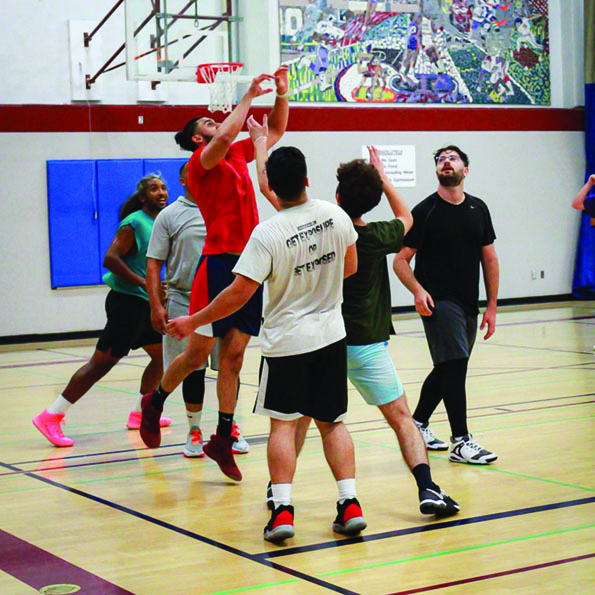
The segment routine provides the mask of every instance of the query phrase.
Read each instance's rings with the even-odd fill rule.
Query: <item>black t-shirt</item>
[[[400,251],[403,243],[404,226],[401,220],[396,219],[389,221],[371,222],[364,226],[354,226],[358,234],[356,245],[358,260],[357,272],[344,280],[342,312],[345,323],[348,345],[368,345],[388,340],[390,334],[395,334],[392,324],[392,311],[390,287],[386,255]]]
[[[496,237],[487,205],[480,199],[465,193],[465,199],[461,204],[455,205],[444,200],[435,192],[412,209],[414,224],[405,238],[404,245],[416,250],[414,275],[434,300],[449,300],[458,304],[471,315],[478,313],[479,282],[481,250],[483,246],[491,245]]]

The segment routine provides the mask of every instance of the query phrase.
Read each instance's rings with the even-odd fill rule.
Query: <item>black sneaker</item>
[[[272,484],[270,480],[267,485],[266,496],[266,505],[269,510],[274,510],[274,501],[273,499]]]
[[[457,514],[460,510],[459,504],[446,494],[436,485],[436,489],[424,489],[419,491],[420,509],[421,513],[426,515],[435,514],[436,516],[445,517]]]
[[[284,540],[293,537],[295,533],[294,528],[294,507],[291,505],[280,505],[279,507],[273,510],[270,520],[264,529],[264,539],[271,542],[275,542]]]
[[[342,503],[337,502],[337,516],[333,524],[333,531],[345,535],[354,535],[359,533],[368,526],[364,518],[360,504],[357,498],[347,499]]]

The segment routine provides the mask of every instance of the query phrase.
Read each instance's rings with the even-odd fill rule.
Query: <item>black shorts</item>
[[[324,422],[342,422],[347,412],[347,357],[346,340],[344,339],[325,347],[309,353],[282,357],[263,357],[261,361],[260,374],[260,384],[253,412],[276,419],[289,421],[305,416]]]
[[[143,298],[111,290],[106,297],[105,306],[107,322],[97,342],[96,349],[101,352],[106,353],[111,347],[111,356],[121,358],[127,355],[131,349],[134,350],[148,345],[161,344],[163,336],[152,328],[149,302]]]
[[[454,302],[444,300],[435,302],[435,306],[432,316],[421,316],[426,337],[433,363],[435,365],[448,361],[470,357],[474,344],[477,332],[477,315],[470,315]]]

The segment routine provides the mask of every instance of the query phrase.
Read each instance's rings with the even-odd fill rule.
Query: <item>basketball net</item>
[[[210,112],[220,111],[224,113],[231,112],[235,94],[236,86],[239,79],[238,73],[243,65],[239,63],[218,63],[214,64],[209,64],[199,65],[197,71],[197,82],[208,84],[210,98],[210,102],[208,108]]]

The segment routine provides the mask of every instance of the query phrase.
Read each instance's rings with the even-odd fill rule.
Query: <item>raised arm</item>
[[[268,143],[267,138],[269,133],[267,123],[267,116],[263,115],[263,122],[261,126],[252,115],[247,119],[247,124],[250,135],[255,147],[255,155],[256,165],[259,187],[260,191],[276,210],[280,210],[278,198],[274,192],[270,188],[268,182],[268,177],[266,171],[266,163],[268,159],[267,146]]]
[[[285,132],[287,125],[289,113],[288,92],[288,66],[281,66],[274,74],[276,86],[276,98],[275,103],[268,117],[269,132],[267,140],[267,150],[278,142]]]
[[[487,331],[484,337],[484,341],[488,339],[494,334],[496,327],[496,317],[497,299],[499,287],[499,264],[497,255],[495,251],[494,243],[482,247],[481,252],[481,262],[487,299],[487,306],[482,318],[480,330],[487,326]]]
[[[217,295],[215,299],[204,308],[190,316],[179,317],[169,322],[166,327],[167,332],[179,341],[188,336],[197,328],[228,316],[235,312],[245,305],[261,284],[243,275],[238,274],[232,284]]]
[[[241,130],[243,126],[253,99],[267,93],[271,92],[273,89],[262,89],[261,84],[267,80],[272,80],[276,77],[266,74],[261,74],[253,80],[248,90],[244,95],[236,107],[217,129],[212,139],[201,153],[200,158],[202,166],[207,170],[211,169],[217,165],[225,155]]]
[[[107,251],[103,262],[103,266],[122,280],[134,285],[146,288],[145,280],[130,269],[124,260],[126,255],[136,250],[136,242],[133,228],[129,225],[125,225],[118,230]]]
[[[417,251],[412,248],[404,246],[395,256],[393,263],[393,269],[399,279],[403,284],[414,296],[414,300],[416,311],[423,316],[430,316],[434,307],[434,303],[432,298],[415,277],[410,265],[410,261]]]
[[[583,210],[585,200],[589,193],[591,189],[595,184],[595,174],[591,174],[589,178],[583,187],[579,191],[575,197],[572,202],[572,208],[579,210]]]
[[[414,222],[409,208],[405,202],[403,197],[390,181],[385,172],[384,167],[377,150],[374,146],[367,146],[370,157],[370,163],[376,168],[379,173],[383,183],[383,190],[388,200],[390,206],[396,218],[400,219],[404,225],[404,235],[408,232]]]

